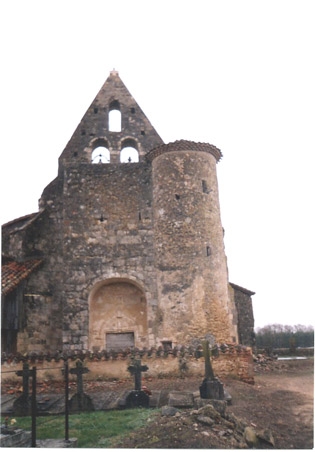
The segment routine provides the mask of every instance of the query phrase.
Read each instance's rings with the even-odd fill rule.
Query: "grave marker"
[[[134,374],[135,389],[129,392],[126,398],[126,408],[140,407],[144,407],[148,408],[150,400],[149,396],[146,392],[142,390],[141,381],[141,373],[148,370],[148,366],[141,364],[141,360],[137,359],[133,359],[132,364],[128,366],[128,370],[133,376]]]
[[[148,369],[149,368],[145,365],[141,365],[141,360],[134,359],[132,364],[129,366],[128,367],[128,371],[133,375],[134,375],[135,386],[135,390],[141,390],[142,386],[141,385],[141,373],[147,371]]]
[[[210,352],[209,347],[209,342],[204,340],[203,344],[203,348],[205,361],[205,377],[200,387],[200,397],[204,399],[211,399],[224,400],[224,392],[223,385],[218,378],[214,376],[213,368],[212,368]]]
[[[72,412],[90,411],[94,411],[94,408],[92,400],[88,395],[84,393],[83,386],[83,375],[89,372],[88,368],[84,367],[82,361],[78,360],[75,368],[70,369],[70,374],[77,376],[77,392],[72,397],[69,403],[69,410]]]
[[[23,369],[16,372],[16,375],[22,377],[23,393],[14,401],[13,405],[14,413],[20,416],[26,416],[31,414],[31,398],[29,394],[29,380],[33,375],[34,371],[29,369],[29,363],[23,363]]]
[[[31,415],[32,417],[31,447],[36,447],[36,417],[37,413],[36,390],[36,367],[33,367],[30,371],[28,363],[24,363],[22,370],[16,372],[16,376],[22,376],[23,380],[23,392],[21,396],[15,401],[13,405],[13,409],[15,414],[21,416]],[[30,399],[29,392],[29,380],[30,376],[32,379],[32,395]]]

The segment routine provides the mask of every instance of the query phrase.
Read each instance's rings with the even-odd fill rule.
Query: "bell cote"
[[[143,160],[147,152],[154,148],[163,144],[162,140],[151,124],[122,81],[117,71],[113,70],[86,112],[59,159],[59,163],[62,167],[79,163],[103,164],[136,163]]]

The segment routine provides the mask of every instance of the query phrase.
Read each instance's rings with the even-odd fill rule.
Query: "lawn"
[[[69,439],[74,437],[78,439],[77,447],[82,448],[110,448],[112,439],[125,436],[131,431],[135,430],[147,424],[150,419],[153,419],[158,410],[151,409],[135,408],[134,409],[103,411],[99,411],[77,414],[69,416]],[[58,416],[46,416],[37,418],[37,427],[36,432],[37,439],[64,439],[65,435],[65,417],[60,415]],[[31,417],[15,417],[16,422],[15,427],[27,430],[31,430]],[[1,424],[5,423],[2,416]]]

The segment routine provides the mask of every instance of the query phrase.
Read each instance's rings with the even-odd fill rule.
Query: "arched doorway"
[[[143,290],[137,285],[129,280],[117,279],[112,279],[96,285],[91,292],[89,302],[89,349],[93,351],[110,350],[120,350],[133,347],[142,348],[148,346],[147,315],[147,304]]]

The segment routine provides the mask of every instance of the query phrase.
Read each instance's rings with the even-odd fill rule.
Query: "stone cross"
[[[148,370],[148,367],[145,365],[141,365],[141,360],[134,359],[132,364],[129,367],[128,365],[128,370],[133,376],[134,374],[135,382],[135,389],[136,391],[140,391],[141,389],[141,372],[144,372]]]
[[[69,402],[69,411],[73,413],[77,413],[83,411],[94,411],[93,401],[90,396],[86,395],[83,391],[83,374],[89,372],[89,368],[83,367],[82,361],[78,360],[75,368],[70,369],[69,373],[73,374],[77,376],[77,391],[72,397]]]
[[[207,340],[203,342],[203,348],[205,360],[205,377],[200,387],[200,394],[201,398],[208,399],[224,400],[224,390],[223,385],[218,378],[215,377],[214,374],[211,363],[209,347],[209,343]]]
[[[212,367],[210,355],[209,344],[210,343],[206,340],[205,340],[202,345],[203,345],[203,349],[205,361],[205,378],[211,380],[215,379],[214,378],[214,373]]]
[[[77,393],[79,394],[83,394],[83,374],[88,373],[89,371],[89,369],[85,367],[83,367],[83,365],[82,361],[78,360],[76,363],[76,367],[71,369],[70,368],[70,373],[73,374],[75,374],[77,377]]]

